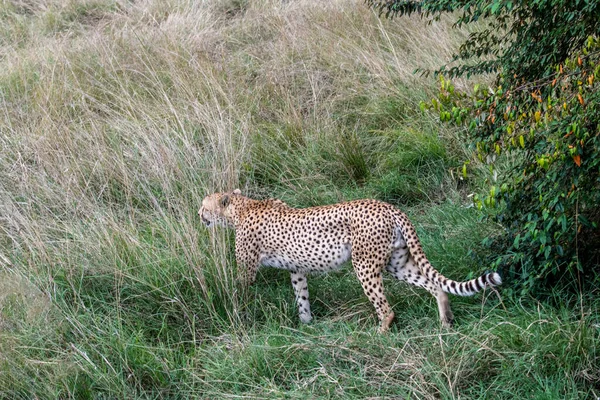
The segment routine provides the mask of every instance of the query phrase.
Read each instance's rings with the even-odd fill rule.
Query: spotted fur
[[[311,318],[307,281],[307,272],[326,272],[337,268],[350,259],[366,295],[374,306],[381,324],[380,331],[386,331],[394,316],[383,291],[382,271],[386,270],[398,279],[423,288],[436,297],[441,321],[444,326],[451,325],[453,318],[448,299],[447,293],[464,296],[473,295],[487,286],[501,285],[501,277],[496,273],[485,274],[475,279],[463,282],[450,280],[435,270],[426,258],[415,230],[406,215],[389,204],[375,200],[359,200],[330,205],[301,209],[291,208],[279,199],[256,200],[243,196],[238,188],[232,192],[211,194],[204,199],[199,213],[206,225],[220,225],[234,227],[236,232],[235,245],[236,259],[243,267],[247,284],[253,284],[259,265],[289,270],[301,321],[309,322]]]

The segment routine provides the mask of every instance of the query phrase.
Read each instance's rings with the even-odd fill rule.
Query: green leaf
[[[513,243],[513,247],[518,250],[519,248],[519,243],[521,236],[519,233],[515,238]]]

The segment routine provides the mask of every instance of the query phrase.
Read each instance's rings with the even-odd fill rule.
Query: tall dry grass
[[[340,131],[354,128],[346,122],[358,105],[377,115],[380,98],[397,98],[414,103],[425,82],[411,73],[418,67],[436,67],[449,56],[459,33],[451,32],[448,20],[428,26],[416,17],[399,23],[379,19],[359,1],[193,1],[48,0],[2,2],[0,10],[0,269],[11,296],[0,298],[7,329],[0,340],[7,358],[0,360],[8,396],[23,392],[43,396],[77,396],[77,371],[88,371],[105,391],[128,395],[127,370],[135,358],[127,349],[137,337],[136,330],[149,331],[163,341],[180,334],[182,342],[224,328],[247,335],[239,326],[248,318],[246,296],[238,291],[227,233],[202,231],[196,212],[205,193],[239,187],[255,193],[261,188],[251,177],[270,173],[277,181],[287,174],[308,178],[281,182],[291,193],[306,186],[315,171],[310,152],[326,151],[329,162],[322,169],[344,170],[344,154],[353,154]],[[161,379],[153,372],[136,372],[135,390]],[[284,162],[275,164],[269,157],[282,150]],[[17,310],[21,307],[42,310],[22,316]],[[29,382],[32,375],[45,375],[35,384]],[[45,347],[46,357],[32,349]],[[44,338],[43,345],[31,344]]]
[[[270,1],[243,2],[149,1],[134,3],[114,1],[50,1],[35,3],[21,2],[3,3],[4,45],[0,79],[2,148],[0,171],[3,257],[37,268],[102,268],[113,269],[115,237],[137,247],[140,225],[160,224],[175,257],[184,252],[187,263],[201,271],[212,246],[199,236],[195,210],[205,193],[239,186],[241,171],[248,168],[250,149],[255,138],[261,136],[265,126],[295,127],[299,140],[339,143],[339,127],[333,116],[342,115],[357,98],[400,96],[424,84],[412,71],[417,67],[434,68],[449,57],[457,38],[445,21],[428,26],[416,17],[397,23],[379,19],[360,2]]]

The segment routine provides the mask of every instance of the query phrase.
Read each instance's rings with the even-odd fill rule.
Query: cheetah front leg
[[[310,309],[309,296],[306,277],[303,273],[291,272],[291,279],[295,295],[296,302],[298,306],[300,320],[304,323],[310,322],[312,318]]]
[[[259,266],[259,256],[258,251],[253,244],[247,240],[241,235],[236,235],[235,248],[236,260],[241,270],[242,276],[241,280],[244,286],[250,286],[254,284]]]

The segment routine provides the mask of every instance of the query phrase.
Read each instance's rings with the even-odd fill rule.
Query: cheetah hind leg
[[[454,319],[450,306],[448,295],[440,288],[423,275],[406,248],[401,248],[394,252],[386,269],[395,277],[400,280],[425,289],[431,293],[436,299],[441,322],[444,327],[448,327],[452,326]]]
[[[355,271],[365,294],[373,305],[377,313],[380,324],[378,331],[380,334],[387,332],[394,317],[394,313],[391,308],[383,292],[383,282],[381,272],[381,268],[376,267],[372,267],[372,262],[367,260],[354,259],[353,263]]]

